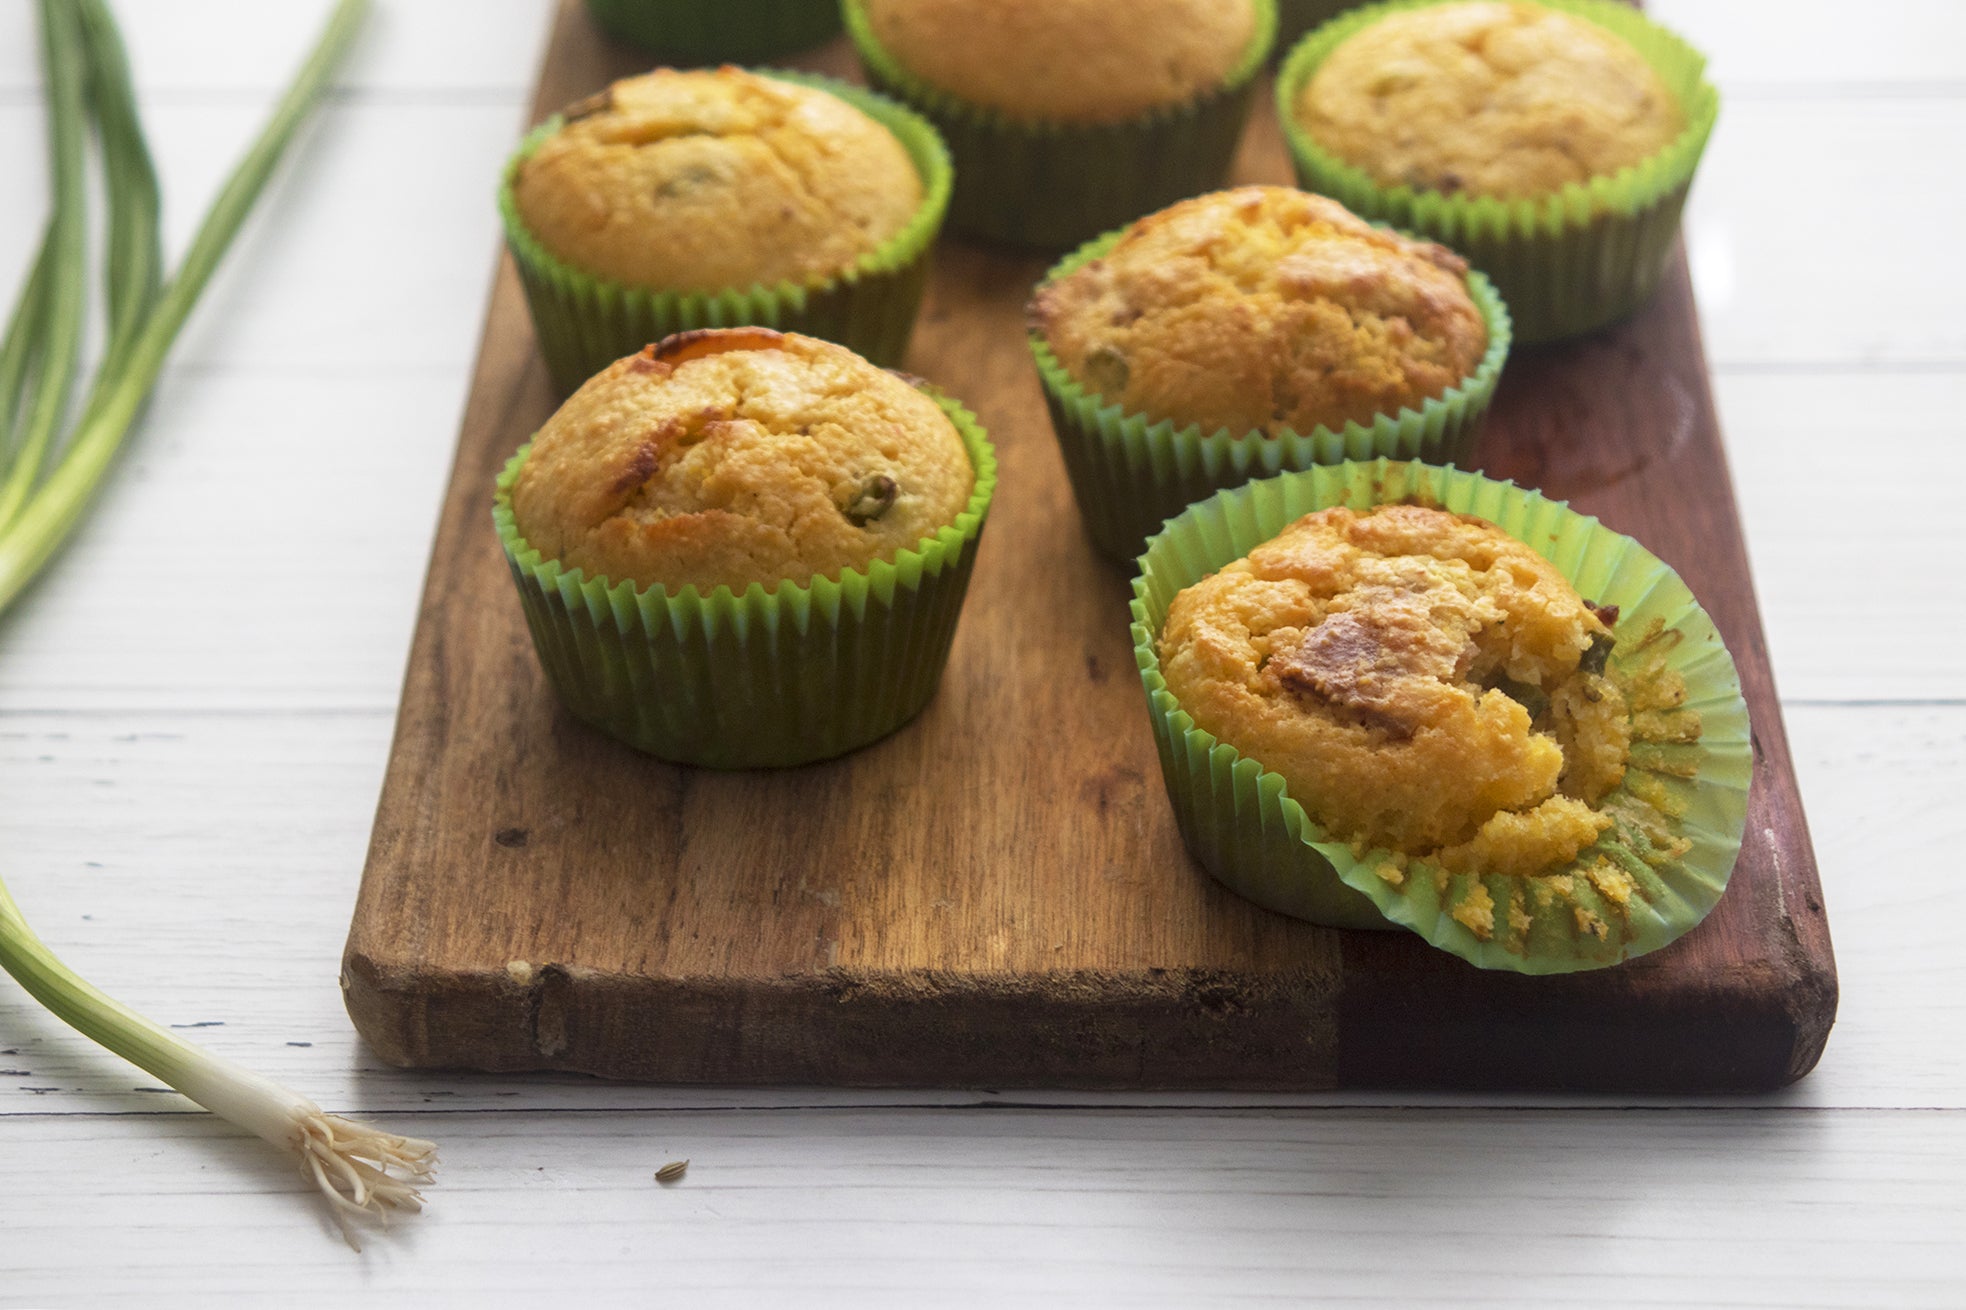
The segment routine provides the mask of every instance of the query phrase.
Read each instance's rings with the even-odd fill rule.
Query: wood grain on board
[[[944,239],[908,365],[972,405],[998,442],[1003,477],[942,691],[917,722],[840,761],[780,772],[720,773],[669,767],[596,734],[559,710],[538,669],[489,516],[493,474],[554,406],[515,275],[501,260],[409,663],[397,732],[344,962],[343,987],[357,1027],[383,1058],[402,1065],[568,1070],[656,1081],[1284,1088],[1417,1085],[1694,1091],[1777,1087],[1815,1065],[1834,1013],[1837,988],[1817,874],[1779,714],[1682,260],[1650,309],[1611,332],[1512,358],[1476,456],[1486,471],[1540,487],[1640,539],[1681,573],[1714,616],[1737,662],[1754,724],[1756,767],[1743,852],[1727,893],[1706,923],[1667,949],[1610,970],[1546,979],[1480,972],[1406,934],[1329,931],[1259,910],[1219,888],[1183,851],[1161,783],[1127,630],[1127,579],[1086,546],[1024,343],[1021,307],[1049,260]],[[536,118],[641,66],[634,54],[603,43],[573,0],[563,4],[539,83]],[[1259,99],[1235,174],[1240,181],[1290,180],[1267,100]],[[837,43],[801,63],[848,75],[852,57]]]

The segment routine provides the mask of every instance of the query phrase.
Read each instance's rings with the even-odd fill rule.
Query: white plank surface
[[[9,1126],[42,1159],[115,1158],[115,1181],[87,1196],[66,1188],[8,1231],[24,1250],[4,1295],[30,1305],[88,1305],[191,1284],[204,1296],[279,1305],[335,1305],[358,1290],[407,1304],[562,1303],[571,1283],[583,1304],[874,1306],[1519,1305],[1954,1306],[1966,1259],[1950,1222],[1962,1122],[1927,1112],[1562,1111],[962,1111],[887,1108],[774,1112],[418,1115],[415,1127],[453,1142],[441,1205],[358,1259],[338,1250],[294,1180],[199,1117],[50,1117]],[[678,1157],[692,1160],[681,1185],[656,1186],[653,1169]],[[208,1262],[210,1225],[223,1225],[234,1254]],[[70,1273],[85,1258],[96,1271],[85,1295]],[[189,1192],[195,1206],[160,1207],[155,1196]],[[1824,1250],[1849,1253],[1826,1269]]]
[[[1957,700],[1966,694],[1966,593],[1954,566],[1966,517],[1955,491],[1966,479],[1966,368],[1925,372],[1904,370],[1721,372],[1713,380],[1778,685],[1788,701]]]
[[[1965,80],[1958,50],[1959,18],[1957,0],[1895,0],[1857,6],[1842,0],[1650,0],[1646,7],[1657,19],[1689,39],[1708,57],[1710,70],[1732,105],[1742,100],[1779,97],[1821,99],[1880,94],[1956,94]]]
[[[1955,566],[1966,532],[1953,492],[1966,470],[1966,265],[1950,235],[1966,141],[1966,13],[1950,1],[1658,0],[1658,12],[1710,52],[1727,101],[1687,222],[1719,400],[1837,946],[1843,1009],[1820,1070],[1780,1096],[1711,1104],[1509,1097],[1206,1097],[617,1087],[579,1079],[406,1074],[377,1067],[350,1032],[333,980],[387,748],[397,687],[496,242],[490,179],[516,132],[546,19],[545,0],[382,0],[354,61],[187,333],[141,435],[73,548],[0,629],[0,838],[9,884],[58,950],[114,994],[340,1109],[374,1113],[444,1142],[434,1211],[354,1257],[338,1245],[285,1167],[60,1027],[0,979],[0,1306],[324,1304],[363,1295],[419,1306],[569,1294],[599,1305],[686,1298],[691,1305],[1410,1304],[1961,1305],[1966,1294],[1966,958],[1957,853],[1966,834],[1966,628]],[[121,0],[178,243],[326,6],[252,0]],[[0,0],[0,293],[12,288],[44,204],[31,2]],[[681,1187],[656,1188],[651,1170],[682,1155],[695,1162]]]
[[[1958,94],[1725,100],[1688,206],[1687,233],[1710,359],[1723,372],[1747,368],[1781,371],[1966,366],[1966,323],[1949,309],[1966,290],[1966,261],[1951,241],[1923,237],[1927,222],[1943,225],[1966,196],[1956,170],[1916,167],[1917,155],[1954,160],[1966,155],[1966,85]]]

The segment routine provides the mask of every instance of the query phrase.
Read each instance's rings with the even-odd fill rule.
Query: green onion
[[[240,1066],[219,1058],[148,1020],[93,987],[62,963],[32,931],[4,885],[0,882],[0,963],[43,1006],[92,1040],[142,1068],[207,1109],[268,1142],[296,1153],[304,1173],[332,1203],[346,1239],[360,1249],[348,1219],[422,1207],[416,1184],[430,1180],[435,1148],[430,1142],[390,1134],[325,1113],[314,1102]]]
[[[39,333],[40,313],[54,262],[54,239],[52,228],[45,233],[4,338],[0,342],[0,453],[11,448],[22,398],[30,386],[29,375],[38,357],[41,341]]]
[[[179,268],[122,359],[107,359],[95,382],[84,419],[70,439],[61,463],[11,521],[0,519],[0,610],[8,606],[65,540],[95,492],[161,370],[164,357],[298,127],[320,94],[358,28],[368,0],[340,0],[315,48],[260,135],[209,208]],[[44,0],[44,10],[59,9],[65,0]],[[64,270],[57,259],[57,282]]]
[[[368,0],[340,0],[314,49],[267,124],[211,205],[175,275],[160,289],[159,195],[120,37],[103,0],[41,0],[54,209],[0,347],[0,611],[6,609],[55,553],[81,519],[161,371],[168,350],[302,121],[319,98],[359,26]],[[389,1134],[325,1113],[311,1101],[195,1046],[108,997],[67,968],[35,934],[0,881],[0,965],[56,1016],[215,1113],[297,1156],[303,1171],[329,1200],[347,1241],[357,1244],[350,1219],[421,1208],[416,1184],[429,1181],[436,1154],[432,1143]],[[86,295],[85,139],[92,125],[99,148],[109,211],[104,254],[105,297],[110,321],[105,352],[66,442],[56,441],[75,384]],[[54,469],[43,476],[46,459],[59,451]]]
[[[160,225],[161,200],[155,171],[141,125],[126,55],[117,26],[102,0],[82,0],[78,7],[89,69],[91,100],[102,156],[110,220],[103,274],[111,327],[91,395],[102,395],[104,381],[127,355],[157,298],[163,262]]]
[[[60,0],[42,0],[43,57],[46,74],[53,211],[46,241],[46,273],[37,287],[31,276],[29,289],[40,293],[32,305],[24,297],[21,308],[29,314],[37,367],[29,369],[22,424],[8,452],[10,466],[0,484],[0,530],[9,524],[26,499],[65,414],[80,354],[85,295],[86,231],[84,157],[86,125],[84,84],[87,73],[76,14]]]

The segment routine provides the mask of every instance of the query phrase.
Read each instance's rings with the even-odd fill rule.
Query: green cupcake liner
[[[672,762],[718,768],[783,767],[834,757],[883,737],[915,717],[934,694],[948,657],[997,477],[995,450],[972,412],[939,395],[937,401],[960,431],[976,476],[971,496],[956,520],[889,560],[803,584],[786,580],[770,592],[756,582],[739,595],[722,585],[706,596],[693,586],[674,591],[589,575],[544,557],[521,536],[509,496],[531,444],[517,452],[497,479],[494,519],[542,667],[563,703],[576,717],[635,748]]]
[[[1739,853],[1752,765],[1748,717],[1734,665],[1711,621],[1676,573],[1637,543],[1538,493],[1462,470],[1383,460],[1320,467],[1254,482],[1192,506],[1150,542],[1134,585],[1132,633],[1168,792],[1187,847],[1212,874],[1236,892],[1281,913],[1340,928],[1404,927],[1481,968],[1545,975],[1602,967],[1663,947],[1695,926],[1717,903]],[[1663,790],[1686,809],[1670,826],[1692,845],[1683,856],[1654,867],[1639,857],[1646,843],[1622,823],[1579,857],[1578,867],[1604,855],[1630,876],[1637,890],[1621,907],[1583,877],[1523,879],[1505,875],[1449,875],[1434,865],[1333,839],[1289,796],[1284,780],[1198,727],[1166,688],[1157,653],[1158,637],[1175,594],[1268,540],[1304,514],[1341,504],[1360,509],[1409,500],[1481,516],[1538,550],[1587,598],[1620,607],[1614,665],[1631,658],[1632,645],[1657,626],[1678,636],[1664,663],[1682,676],[1703,728],[1697,745],[1672,748],[1675,764],[1698,766],[1691,779],[1671,778],[1635,763],[1603,804],[1614,808],[1644,791]],[[1455,916],[1487,896],[1499,929],[1485,939]],[[1500,930],[1512,902],[1526,907],[1532,923],[1523,933]]]
[[[865,89],[818,75],[771,69],[761,75],[825,90],[854,105],[897,135],[925,183],[922,204],[904,228],[839,275],[802,284],[789,281],[711,293],[664,292],[616,283],[567,264],[546,250],[520,217],[514,192],[519,168],[563,122],[556,114],[527,136],[505,167],[498,198],[505,234],[524,288],[540,347],[556,389],[567,395],[610,363],[674,332],[712,327],[761,326],[818,337],[844,345],[880,366],[902,364],[928,278],[932,244],[947,211],[953,178],[948,152],[933,127],[911,111]]]
[[[840,17],[835,0],[587,0],[587,7],[597,26],[609,35],[668,59],[688,63],[753,62],[817,45],[840,32]]]
[[[871,83],[929,118],[946,139],[957,168],[948,226],[960,234],[1026,247],[1060,250],[1189,196],[1220,188],[1228,173],[1250,110],[1257,75],[1273,47],[1276,17],[1275,0],[1255,0],[1258,27],[1250,45],[1217,92],[1122,123],[1094,125],[1020,121],[965,103],[909,74],[875,39],[862,0],[842,0],[845,26]]]
[[[1343,14],[1304,39],[1285,59],[1276,82],[1276,102],[1300,182],[1306,188],[1335,198],[1355,212],[1434,239],[1462,253],[1493,280],[1510,306],[1519,339],[1528,344],[1574,336],[1614,322],[1640,308],[1655,292],[1676,238],[1683,204],[1718,112],[1718,92],[1704,77],[1705,58],[1683,40],[1617,0],[1535,0],[1542,5],[1597,23],[1625,39],[1653,66],[1685,111],[1686,127],[1677,138],[1653,156],[1612,176],[1572,184],[1547,197],[1514,200],[1461,196],[1377,184],[1364,171],[1323,150],[1298,123],[1294,105],[1321,63],[1343,40],[1390,14],[1452,0],[1392,0]]]
[[[1131,563],[1165,520],[1215,491],[1282,471],[1383,456],[1445,463],[1463,460],[1472,448],[1505,363],[1512,339],[1511,312],[1484,276],[1470,272],[1466,286],[1487,326],[1488,348],[1472,373],[1456,386],[1414,408],[1333,429],[1321,426],[1308,433],[1231,433],[1226,427],[1204,435],[1199,423],[1184,426],[1131,413],[1082,387],[1067,371],[1039,332],[1027,337],[1084,526],[1096,548],[1115,561]],[[1045,281],[1054,281],[1105,255],[1125,233],[1113,231],[1081,247],[1051,270]]]

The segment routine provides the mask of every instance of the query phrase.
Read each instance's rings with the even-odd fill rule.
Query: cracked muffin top
[[[1128,120],[1163,107],[1185,104],[1224,85],[1257,36],[1258,15],[1253,0],[863,0],[866,16],[878,45],[915,77],[969,104],[996,111],[1012,119],[1090,124]]]
[[[912,546],[954,520],[967,503],[975,477],[960,434],[942,409],[918,388],[835,344],[757,327],[682,333],[619,361],[586,383],[539,430],[511,493],[516,526],[530,545],[563,564],[618,581],[709,591],[836,576]]]
[[[1407,503],[1361,512],[1342,507],[1317,512],[1175,597],[1158,643],[1166,686],[1199,726],[1285,778],[1292,796],[1338,839],[1390,848],[1449,868],[1530,875],[1567,864],[1612,824],[1594,807],[1623,779],[1631,738],[1626,701],[1606,669],[1617,612],[1583,601],[1554,565],[1486,520]]]
[[[1132,413],[1233,432],[1334,429],[1420,405],[1466,379],[1487,351],[1487,328],[1466,287],[1467,264],[1446,248],[1373,227],[1333,200],[1286,188],[1252,186],[1192,198],[1135,222],[1106,254],[1041,287],[1028,310],[1031,323],[1079,385]]]
[[[1437,5],[1394,14],[1358,31],[1331,51],[1301,92],[1295,109],[1299,123],[1324,149],[1368,173],[1378,184],[1509,199],[1540,196],[1633,166],[1666,147],[1685,127],[1682,107],[1650,64],[1624,39],[1591,21],[1529,3],[1484,2]]]
[[[662,69],[623,81],[565,111],[566,123],[520,165],[514,195],[522,220],[545,248],[562,260],[599,277],[650,289],[689,292],[822,280],[840,273],[904,227],[923,201],[923,182],[900,140],[862,111],[825,91],[728,68],[693,71]]]

